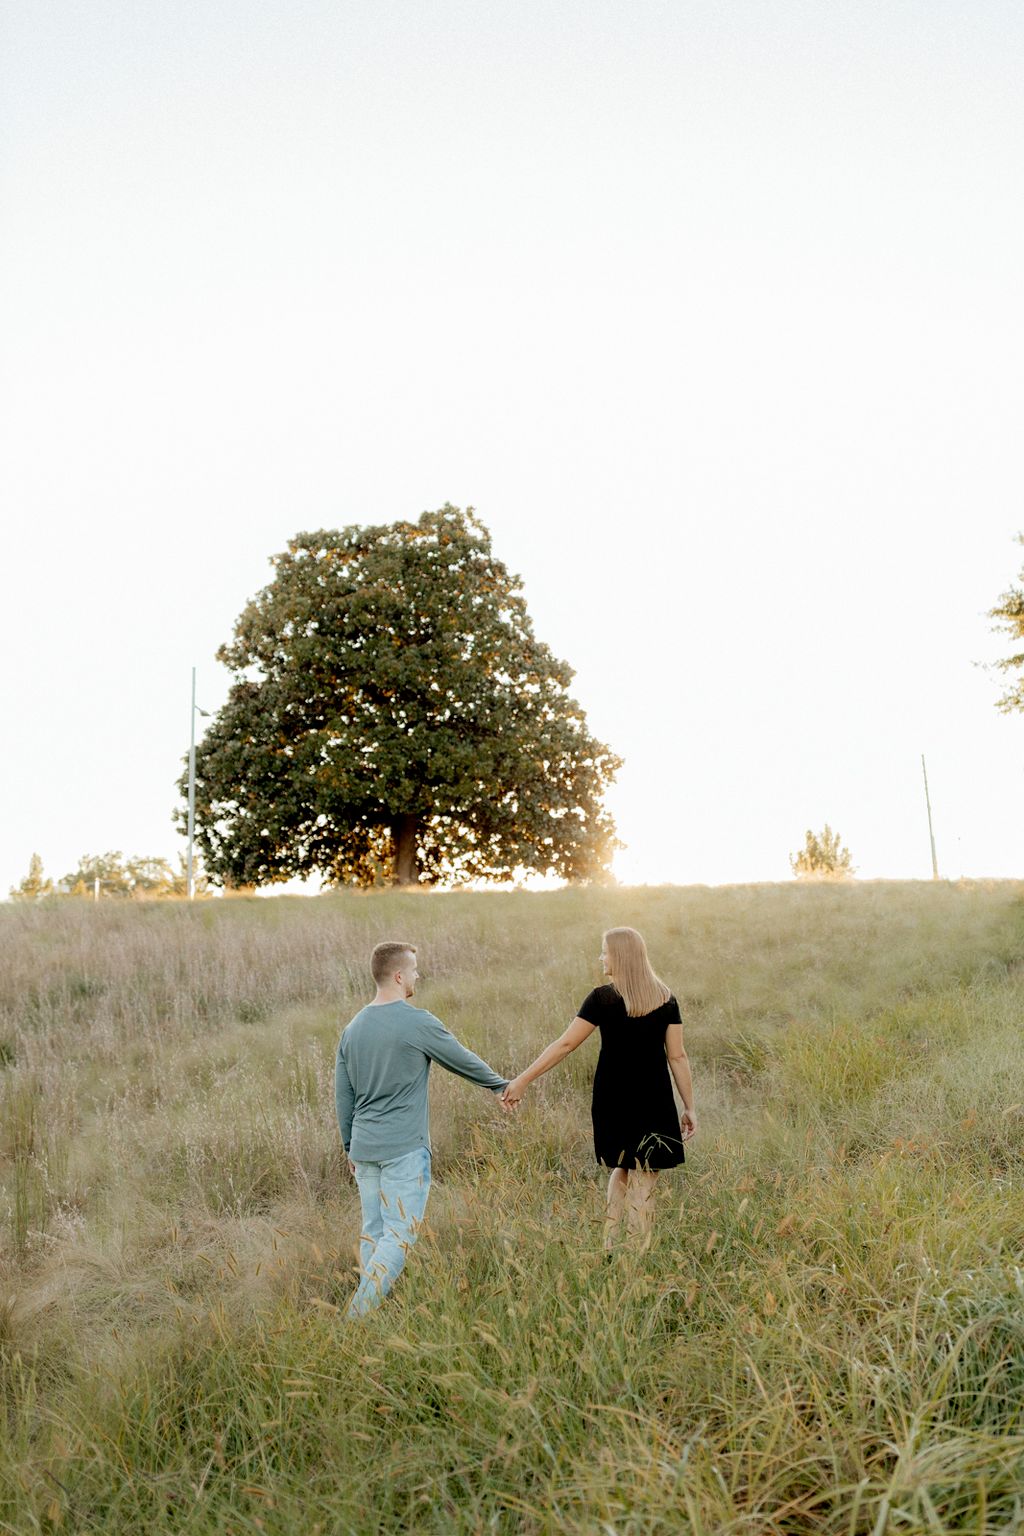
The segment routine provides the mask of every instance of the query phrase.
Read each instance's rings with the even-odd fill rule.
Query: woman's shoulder
[[[593,988],[587,995],[586,1001],[602,1005],[606,1005],[615,1001],[619,995],[613,985],[605,984]]]
[[[605,984],[592,989],[580,1006],[577,1015],[592,1023],[597,1023],[622,1000],[614,986]]]

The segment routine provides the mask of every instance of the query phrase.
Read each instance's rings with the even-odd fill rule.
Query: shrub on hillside
[[[849,849],[842,846],[840,836],[826,823],[821,833],[817,834],[808,829],[805,835],[805,845],[797,854],[790,857],[791,868],[798,879],[843,879],[852,877],[854,870]]]

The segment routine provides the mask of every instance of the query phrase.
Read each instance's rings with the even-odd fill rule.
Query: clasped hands
[[[499,1099],[502,1109],[507,1113],[514,1113],[518,1108],[524,1096],[526,1089],[526,1085],[522,1084],[518,1077],[510,1082],[502,1092]]]

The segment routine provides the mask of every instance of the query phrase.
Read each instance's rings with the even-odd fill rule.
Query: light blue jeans
[[[385,1161],[358,1161],[354,1164],[362,1211],[360,1250],[361,1280],[346,1314],[351,1318],[362,1316],[380,1304],[403,1269],[409,1251],[416,1240],[426,1207],[431,1181],[431,1155],[428,1148],[420,1147],[398,1158]]]

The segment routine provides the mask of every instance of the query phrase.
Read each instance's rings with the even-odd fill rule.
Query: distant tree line
[[[167,859],[156,856],[126,856],[119,850],[99,855],[83,855],[76,867],[57,882],[46,877],[40,855],[36,852],[31,855],[28,872],[19,885],[10,889],[11,900],[36,901],[49,897],[71,896],[94,898],[97,892],[103,898],[170,898],[188,896],[185,856],[180,856],[177,871]],[[195,879],[196,895],[202,895],[208,892],[208,880],[200,872]]]

